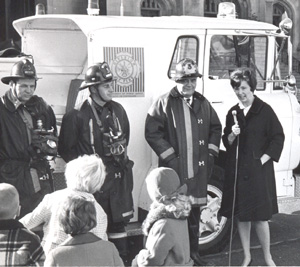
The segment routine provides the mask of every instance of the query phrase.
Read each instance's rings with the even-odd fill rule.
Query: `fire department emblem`
[[[111,69],[114,75],[117,79],[117,85],[126,87],[132,85],[135,78],[138,78],[140,71],[140,66],[138,62],[133,57],[130,53],[126,52],[121,52],[117,54],[114,60],[112,61],[111,65]]]

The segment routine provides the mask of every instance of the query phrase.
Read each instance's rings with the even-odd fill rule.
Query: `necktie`
[[[185,100],[188,106],[191,107],[191,99],[189,98],[185,98]]]

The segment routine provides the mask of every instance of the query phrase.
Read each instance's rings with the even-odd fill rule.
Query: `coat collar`
[[[254,113],[256,114],[260,112],[261,108],[262,108],[264,103],[261,99],[254,95],[254,100],[248,113],[248,114],[250,113]],[[239,104],[237,104],[233,107],[234,108],[232,109],[237,111],[237,113],[241,113],[243,109],[240,108]]]
[[[256,114],[260,112],[261,108],[262,108],[264,103],[261,99],[254,95],[254,100],[250,109],[249,112],[254,113]]]
[[[1,100],[7,109],[11,112],[12,112],[16,111],[19,106],[22,106],[22,103],[13,95],[11,90],[7,90],[5,94],[1,99]]]
[[[89,232],[88,233],[76,235],[72,237],[70,237],[64,241],[61,245],[64,246],[70,246],[79,245],[83,244],[92,243],[102,240],[102,239],[93,234],[94,233]]]
[[[172,88],[170,92],[170,95],[174,98],[183,98],[183,97],[179,92],[177,86],[176,86]],[[194,100],[195,98],[201,100],[204,98],[199,92],[195,91],[193,95]]]

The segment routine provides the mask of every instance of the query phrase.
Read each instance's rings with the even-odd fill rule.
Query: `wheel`
[[[217,253],[223,250],[227,244],[229,244],[231,228],[231,220],[221,216],[218,213],[221,205],[222,193],[222,186],[221,181],[211,180],[208,186],[207,206],[201,208],[200,220],[199,229],[199,251],[200,255],[210,254]]]

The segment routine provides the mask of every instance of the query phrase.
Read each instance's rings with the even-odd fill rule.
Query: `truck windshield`
[[[230,73],[237,68],[244,67],[248,67],[255,70],[257,82],[257,90],[264,90],[266,84],[262,81],[266,79],[266,67],[267,45],[267,38],[260,36],[225,35],[214,35],[211,39],[210,52],[209,75],[217,79],[229,79]]]

